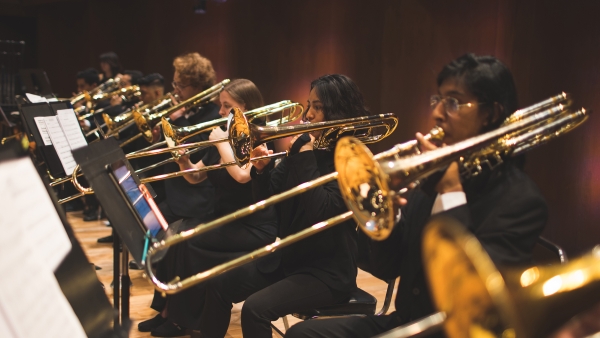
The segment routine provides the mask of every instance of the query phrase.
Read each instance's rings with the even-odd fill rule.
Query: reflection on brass
[[[589,114],[584,108],[571,113],[569,96],[563,93],[534,105],[520,110],[512,114],[502,126],[497,129],[445,147],[422,153],[412,150],[412,154],[406,155],[400,149],[411,149],[410,145],[393,148],[376,156],[363,156],[369,163],[353,166],[356,170],[347,169],[341,170],[344,163],[335,163],[340,173],[340,188],[348,206],[356,215],[361,227],[381,233],[373,234],[373,238],[385,239],[390,232],[391,214],[394,210],[393,201],[394,196],[401,195],[418,185],[420,181],[434,173],[444,169],[453,162],[458,161],[461,175],[465,179],[477,175],[484,170],[490,170],[501,164],[505,158],[515,156],[545,143],[575,128],[587,120]],[[338,151],[351,151],[359,153],[369,151],[361,148],[356,141],[338,143],[353,148],[349,150],[343,150],[338,147]]]
[[[545,337],[563,325],[575,315],[589,308],[600,300],[600,246],[595,247],[592,251],[584,256],[564,265],[531,267],[526,269],[516,268],[499,271],[476,238],[455,220],[447,218],[434,220],[425,228],[423,240],[423,261],[435,306],[448,315],[444,324],[444,329],[449,338],[482,337],[526,337],[530,338]]]

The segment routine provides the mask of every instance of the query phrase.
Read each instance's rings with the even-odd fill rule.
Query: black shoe
[[[113,236],[111,235],[104,237],[98,239],[97,242],[100,243],[113,243]]]
[[[160,313],[151,319],[144,321],[140,322],[138,325],[138,331],[143,332],[149,332],[160,326],[166,322],[168,318],[163,318]]]
[[[184,328],[172,322],[167,320],[166,322],[152,330],[151,331],[151,335],[155,337],[178,337],[187,335],[187,330]]]
[[[136,261],[134,260],[130,260],[128,266],[129,264],[129,269],[134,270],[142,270],[142,267],[138,265]]]

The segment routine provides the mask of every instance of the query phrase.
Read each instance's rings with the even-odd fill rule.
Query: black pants
[[[242,328],[244,337],[272,337],[270,322],[291,313],[332,305],[345,299],[349,295],[334,291],[318,279],[308,274],[296,274],[289,276],[284,276],[281,268],[271,273],[261,273],[255,262],[238,268],[223,275],[207,282],[204,309],[200,317],[200,327],[203,337],[209,338],[224,337],[229,326],[232,304],[246,300],[242,309]]]
[[[390,321],[394,321],[391,315],[378,317],[374,316],[362,317],[348,317],[318,320],[310,320],[299,323],[290,328],[286,333],[285,338],[362,338],[371,337],[380,333],[386,332]]]
[[[204,233],[188,242],[180,243],[170,248],[166,256],[157,268],[157,272],[165,273],[165,281],[172,280],[176,275],[183,279],[202,271],[206,270],[224,262],[229,261],[257,248],[272,243],[276,237],[274,231],[269,232],[259,227],[255,227],[239,222],[234,222]],[[168,296],[167,310],[169,319],[182,326],[192,329],[198,329],[200,316],[204,308],[205,296],[205,282],[180,293]],[[184,219],[181,225],[181,230],[190,229],[201,223],[200,219]],[[273,223],[271,231],[275,229]],[[156,304],[153,300],[153,309]]]

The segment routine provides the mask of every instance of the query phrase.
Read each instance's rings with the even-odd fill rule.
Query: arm
[[[231,177],[241,184],[246,183],[250,181],[251,177],[250,172],[253,164],[249,164],[242,168],[236,165],[231,166],[227,166],[226,169]],[[221,157],[221,162],[224,163],[235,161],[232,149],[228,142],[222,142],[215,145]],[[226,138],[228,137],[228,133],[220,128],[214,128],[209,137],[209,140],[214,140]]]
[[[191,161],[189,155],[183,155],[184,150],[179,150],[181,156],[176,162],[179,166],[181,170],[194,169],[198,169],[206,167],[205,166],[202,159],[194,165]],[[201,172],[197,172],[186,174],[183,176],[185,180],[192,184],[196,184],[204,181],[207,177],[206,170]]]

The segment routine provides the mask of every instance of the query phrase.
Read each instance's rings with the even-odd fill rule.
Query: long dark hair
[[[111,68],[112,76],[113,77],[118,74],[123,72],[123,68],[117,54],[113,52],[108,52],[101,54],[99,57],[99,62],[104,62],[108,64],[109,64],[110,68]],[[108,75],[104,73],[105,77]]]
[[[439,74],[437,80],[438,88],[446,79],[454,78],[461,83],[473,94],[477,97],[482,108],[489,110],[489,117],[488,124],[483,132],[495,129],[511,114],[518,108],[518,102],[515,84],[511,73],[507,67],[495,57],[491,56],[479,56],[472,54],[465,54],[445,66]],[[501,106],[500,117],[495,121],[491,121],[493,114],[491,114],[495,102]]]
[[[370,113],[365,105],[363,97],[357,85],[347,76],[339,74],[331,74],[322,76],[311,82],[310,90],[314,88],[319,99],[323,105],[323,112],[326,120],[329,121],[356,117],[370,115]]]

